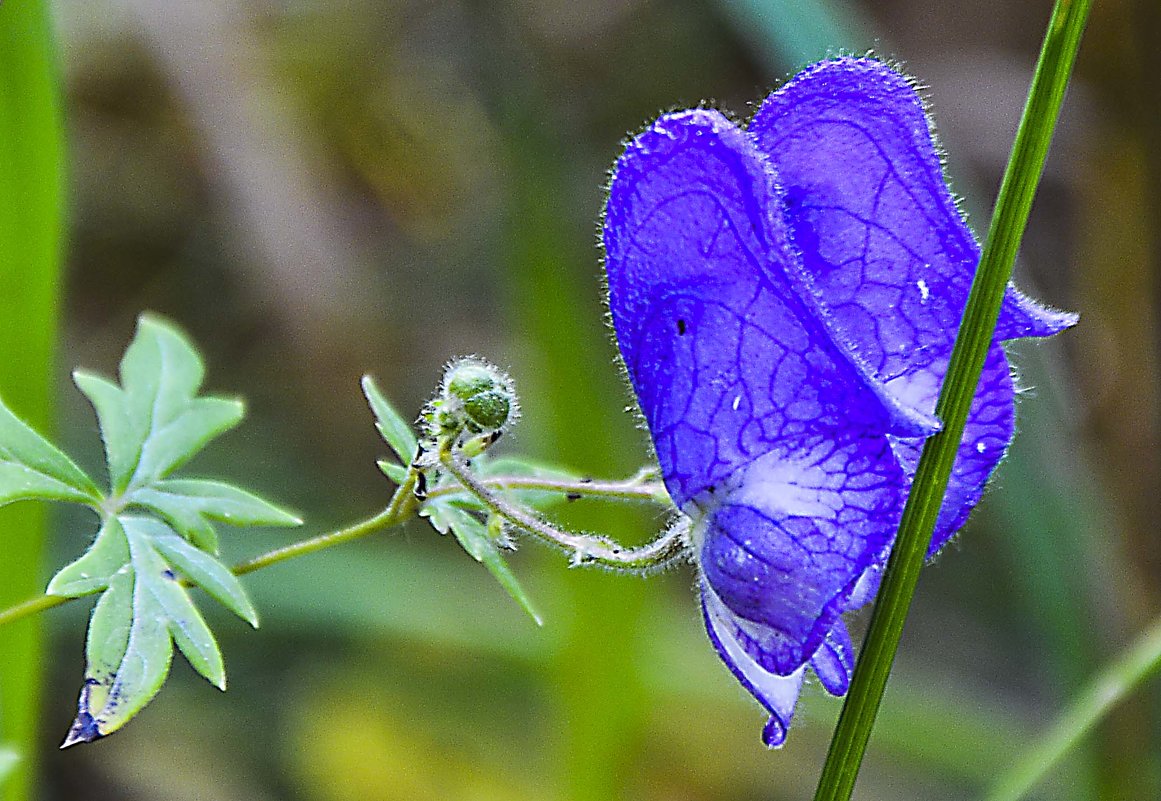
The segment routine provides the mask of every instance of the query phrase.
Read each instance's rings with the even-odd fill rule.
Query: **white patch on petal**
[[[749,506],[773,518],[789,516],[809,517],[819,519],[835,519],[845,503],[837,488],[842,484],[842,476],[829,473],[817,464],[802,462],[774,454],[770,454],[757,460],[742,471],[740,483],[729,496],[731,502]]]
[[[925,280],[920,279],[915,283],[920,293],[920,300],[921,304],[925,304],[928,300],[930,296],[930,290]]]
[[[742,398],[742,395],[738,395],[733,399],[732,406],[732,410],[736,412],[739,409]]]
[[[781,745],[793,714],[800,693],[805,671],[805,664],[787,676],[780,676],[766,671],[746,652],[733,634],[733,625],[744,622],[729,612],[713,590],[707,586],[705,601],[712,633],[719,645],[721,657],[746,687],[778,721],[781,735],[773,745],[777,747]]]
[[[976,447],[977,452],[981,454],[985,453],[986,449],[987,449],[985,444],[982,440],[977,442]]]
[[[885,386],[892,395],[903,403],[919,411],[929,414],[934,413],[935,404],[939,390],[939,381],[934,369],[935,364],[925,370],[916,370],[908,374],[899,376],[886,382]],[[945,372],[941,368],[940,373]]]

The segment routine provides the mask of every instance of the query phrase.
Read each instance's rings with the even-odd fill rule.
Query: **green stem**
[[[671,505],[663,485],[647,479],[653,472],[646,468],[632,478],[622,481],[561,481],[523,477],[492,476],[486,479],[476,479],[461,465],[456,477],[466,476],[470,485],[437,487],[428,493],[428,500],[464,492],[465,487],[487,505],[490,501],[504,507],[504,517],[517,525],[522,525],[510,517],[518,512],[494,495],[493,490],[538,490],[559,492],[572,497],[584,496],[627,501],[649,500],[664,505]],[[413,493],[419,474],[412,469],[383,511],[359,523],[285,546],[234,565],[231,569],[235,575],[247,574],[285,561],[331,548],[401,524],[414,517],[421,506]],[[556,543],[586,552],[599,543],[609,553],[600,552],[621,569],[643,570],[667,562],[681,552],[682,543],[679,531],[675,529],[651,543],[638,549],[625,549],[607,541],[558,532],[561,537],[576,537],[578,543]],[[67,603],[75,598],[38,595],[0,611],[0,627]],[[604,564],[602,559],[586,559]],[[525,513],[528,522],[536,520]]]
[[[1117,659],[1103,669],[1060,715],[1052,726],[1025,751],[1017,763],[1003,773],[986,796],[986,801],[1018,801],[1115,706],[1123,700],[1138,685],[1161,668],[1161,618],[1159,618]]]
[[[897,649],[901,633],[938,514],[986,355],[992,341],[998,314],[1039,179],[1092,0],[1057,0],[1041,51],[1020,126],[998,196],[985,248],[971,290],[935,413],[944,421],[943,431],[926,441],[860,656],[823,768],[814,801],[847,801],[851,796]]]
[[[0,626],[31,616],[66,603],[74,598],[48,595],[37,595],[0,612]]]
[[[415,469],[410,469],[402,484],[396,489],[386,509],[366,520],[348,527],[286,546],[238,564],[231,569],[235,575],[243,575],[295,558],[347,543],[384,529],[394,527],[413,517],[419,505],[413,492],[419,476]]]
[[[581,496],[629,501],[651,501],[666,506],[673,506],[662,483],[648,480],[642,476],[651,475],[653,471],[647,469],[632,478],[622,481],[570,481],[546,479],[523,476],[491,476],[476,481],[483,487],[496,490],[524,490],[554,492],[573,497]],[[428,499],[462,493],[462,488],[452,485],[448,485],[429,490]]]
[[[682,526],[673,526],[651,542],[636,548],[626,548],[604,537],[574,534],[560,529],[518,507],[513,506],[495,494],[481,481],[472,476],[462,457],[450,450],[441,452],[441,462],[454,477],[493,512],[512,524],[550,544],[558,546],[573,554],[574,564],[595,564],[620,570],[635,571],[647,571],[667,564],[683,553],[685,541]]]
[[[65,146],[53,29],[48,0],[12,0],[0,4],[0,158],[0,293],[4,311],[0,318],[0,388],[11,408],[41,432],[50,429],[58,314],[59,278],[64,244],[65,190]],[[44,634],[37,620],[27,618],[20,624],[3,628],[0,637],[0,742],[20,753],[21,761],[0,787],[2,801],[25,801],[33,797],[39,759],[38,738],[41,683],[44,676]],[[21,503],[0,510],[0,531],[4,532],[4,552],[0,564],[0,607],[12,603],[35,591],[43,579],[47,527],[43,507]]]

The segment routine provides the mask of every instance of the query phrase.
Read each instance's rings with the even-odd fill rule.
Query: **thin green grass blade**
[[[13,410],[38,430],[47,430],[50,416],[50,391],[57,319],[58,278],[61,259],[63,219],[63,145],[54,51],[47,5],[41,0],[0,3],[0,166],[0,297],[4,301],[0,320],[0,390]],[[3,801],[27,801],[31,796],[42,658],[41,619],[34,616],[0,629],[0,741],[17,748],[23,758],[0,790]],[[43,590],[44,505],[24,503],[0,511],[0,531],[4,531],[4,557],[0,562],[0,607],[6,607]]]
[[[998,198],[984,251],[972,287],[936,412],[944,422],[944,430],[926,442],[861,653],[820,779],[814,801],[847,801],[851,796],[893,661],[965,424],[1032,203],[1091,4],[1091,0],[1057,0],[1043,45],[1027,102]]]
[[[1161,619],[1158,619],[1116,659],[1099,673],[1058,717],[1055,723],[1026,750],[1012,767],[1000,774],[986,797],[986,801],[1019,801],[1114,707],[1125,699],[1138,685],[1161,669]]]
[[[750,41],[756,53],[767,60],[767,66],[775,72],[789,68],[795,68],[844,51],[860,52],[881,44],[881,38],[875,35],[874,27],[854,3],[837,3],[833,0],[722,0],[719,5],[734,24],[739,36]]]

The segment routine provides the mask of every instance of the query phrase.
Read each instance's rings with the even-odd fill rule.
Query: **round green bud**
[[[502,431],[515,419],[517,412],[517,402],[513,386],[509,377],[497,368],[479,359],[464,359],[450,365],[445,374],[443,386],[443,402],[441,411],[454,415],[467,430],[477,434]]]
[[[480,394],[494,390],[497,386],[498,372],[489,365],[480,362],[470,361],[462,361],[452,365],[447,374],[446,385],[448,394],[456,397],[466,402]]]
[[[510,414],[511,404],[507,393],[495,389],[479,392],[464,400],[464,409],[470,424],[475,424],[481,431],[502,429],[507,424]]]

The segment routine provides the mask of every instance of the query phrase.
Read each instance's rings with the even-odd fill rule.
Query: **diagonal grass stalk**
[[[1057,0],[1043,43],[1025,108],[997,199],[983,255],[971,289],[936,412],[944,423],[944,430],[926,442],[852,682],[837,724],[814,801],[847,801],[851,796],[898,646],[901,633],[947,485],[968,414],[1027,220],[1091,5],[1091,0]]]

